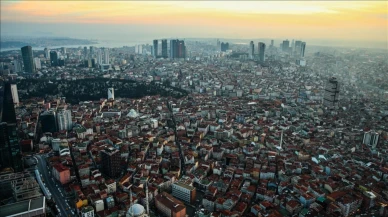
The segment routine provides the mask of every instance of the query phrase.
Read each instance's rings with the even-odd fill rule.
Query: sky
[[[388,34],[388,1],[280,1],[149,1],[65,1],[19,1],[1,0],[1,35],[8,36],[62,36],[89,39],[125,41],[148,40],[155,38],[234,38],[249,39],[258,38],[297,39],[315,41],[324,40],[351,41],[355,43],[373,43],[387,46]]]

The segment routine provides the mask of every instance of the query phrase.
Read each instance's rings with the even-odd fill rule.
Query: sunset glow
[[[242,2],[226,1],[228,2],[214,1],[203,2],[199,1],[188,2],[184,1],[155,1],[120,1],[116,2],[92,1],[27,1],[15,2],[1,1],[1,22],[24,23],[61,23],[94,24],[159,25],[168,25],[170,29],[176,26],[184,27],[188,30],[194,28],[198,30],[198,37],[201,37],[201,30],[209,31],[205,36],[212,35],[219,37],[223,34],[227,37],[239,36],[248,38],[260,36],[267,37],[286,37],[325,38],[349,38],[367,40],[387,40],[388,19],[387,10],[388,6],[386,1],[367,2],[355,1],[344,1],[338,2],[330,1],[322,2],[308,1],[292,2],[278,1],[256,2],[252,1]],[[186,31],[186,29],[181,29],[182,35]]]

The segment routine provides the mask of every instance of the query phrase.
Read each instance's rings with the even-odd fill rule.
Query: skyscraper
[[[306,42],[302,42],[301,44],[300,51],[300,56],[303,57],[304,57],[305,52]]]
[[[34,73],[34,67],[33,60],[32,47],[30,46],[26,46],[21,48],[22,56],[24,67],[24,71],[30,73]]]
[[[164,58],[168,58],[167,45],[167,41],[168,40],[164,39],[162,41],[162,57]]]
[[[170,40],[170,58],[172,59],[176,58],[177,48],[177,43],[178,43],[177,41],[179,40]]]
[[[185,42],[182,40],[178,40],[178,57],[176,58],[186,58],[186,49]]]
[[[271,47],[275,46],[274,45],[274,40],[271,40]]]
[[[282,51],[284,52],[288,52],[289,50],[289,41],[288,40],[284,40],[282,46]]]
[[[324,105],[330,108],[334,108],[338,106],[339,98],[339,82],[335,79],[337,78],[333,77],[329,79],[325,86],[325,90],[323,102]]]
[[[61,47],[61,52],[64,54],[66,54],[66,48],[65,47]]]
[[[101,49],[98,49],[97,54],[97,64],[101,65],[102,63],[103,65],[102,57],[102,53]]]
[[[0,130],[0,170],[7,168],[13,168],[14,172],[19,172],[23,170],[23,164],[22,160],[21,149],[19,143],[15,110],[13,101],[11,83],[5,83],[4,88],[3,106],[1,111]]]
[[[49,132],[53,133],[58,131],[57,120],[55,111],[49,110],[51,111],[46,111],[40,114],[39,120],[41,125],[42,132],[44,133]]]
[[[177,58],[186,58],[186,48],[185,44],[183,40],[179,40],[178,39],[174,40],[170,40],[170,58],[174,59]]]
[[[120,164],[121,158],[120,151],[111,147],[110,147],[100,151],[101,163],[101,171],[105,174],[112,178],[113,178],[117,177],[120,173],[121,171]]]
[[[105,48],[103,49],[104,53],[104,57],[103,61],[104,59],[104,64],[111,64],[109,63],[110,61],[109,49],[107,48]]]
[[[88,50],[86,46],[84,48],[84,59],[87,59],[88,57]]]
[[[41,69],[41,63],[40,58],[36,57],[35,59],[34,57],[34,62],[35,68],[36,70]]]
[[[72,120],[71,111],[69,110],[59,110],[57,114],[57,119],[58,129],[59,131],[66,130],[71,130],[72,128]]]
[[[58,66],[58,55],[57,51],[50,51],[50,60],[51,66]]]
[[[300,56],[301,46],[302,41],[298,40],[296,41],[295,42],[295,47],[294,52],[297,57],[299,57]]]
[[[44,55],[47,60],[48,58],[49,60],[50,56],[49,53],[50,55],[50,50],[48,48],[44,48]]]
[[[108,88],[108,100],[111,99],[115,100],[114,99],[114,88],[112,87],[113,88]]]
[[[221,52],[227,52],[225,51],[229,50],[229,44],[227,41],[226,43],[222,42],[221,45]]]
[[[249,55],[250,59],[253,59],[254,57],[254,43],[252,40],[250,43],[249,51]]]
[[[17,86],[16,84],[11,84],[11,91],[14,105],[15,104],[19,104],[19,100]]]
[[[90,46],[89,50],[90,48],[90,55],[94,55],[94,46]]]
[[[156,59],[158,55],[158,40],[153,40],[153,54]]]
[[[259,60],[260,61],[262,62],[265,61],[265,49],[266,47],[265,43],[261,42],[258,43]]]

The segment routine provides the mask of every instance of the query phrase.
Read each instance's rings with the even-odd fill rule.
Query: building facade
[[[28,73],[34,73],[35,70],[34,69],[33,57],[32,48],[31,46],[25,46],[21,48],[22,56],[24,67],[24,71]]]
[[[196,196],[196,188],[192,186],[188,185],[184,183],[178,182],[176,182],[172,184],[172,194],[173,196],[186,202],[191,204],[195,202]]]
[[[121,171],[120,164],[121,159],[121,155],[119,150],[112,148],[114,147],[109,147],[104,150],[100,151],[101,161],[101,170],[102,172],[110,177],[114,178],[118,176],[119,175]]]
[[[71,111],[69,110],[59,110],[57,114],[57,118],[58,128],[59,131],[66,130],[71,130],[72,128],[72,120]]]
[[[326,83],[323,102],[324,105],[330,108],[333,108],[338,106],[339,98],[339,94],[340,88],[339,83],[336,79],[335,77],[331,77],[327,83]]]
[[[155,198],[155,205],[158,211],[165,216],[170,217],[185,217],[186,215],[186,206],[180,201],[176,199],[171,195],[165,192],[158,194]]]

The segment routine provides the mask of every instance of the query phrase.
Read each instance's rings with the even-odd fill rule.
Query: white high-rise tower
[[[111,99],[115,100],[114,99],[114,88],[112,87],[113,88],[108,88],[108,100]]]
[[[19,104],[19,100],[17,86],[16,84],[11,84],[11,92],[13,100],[14,105],[15,104]]]
[[[72,128],[72,120],[71,111],[69,110],[60,110],[57,114],[57,119],[58,127],[59,131],[64,130],[71,130]]]

